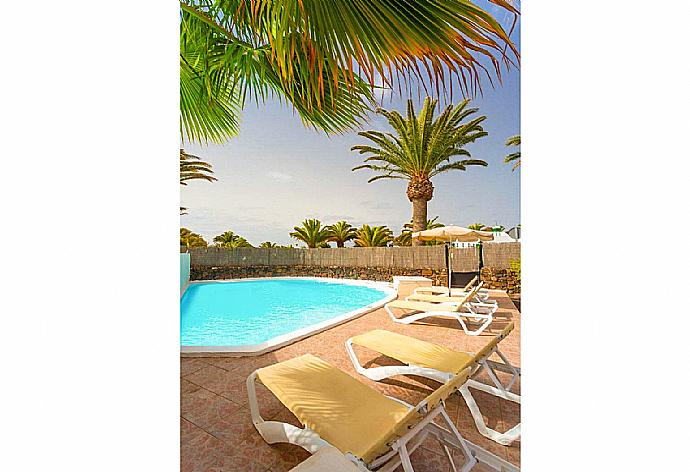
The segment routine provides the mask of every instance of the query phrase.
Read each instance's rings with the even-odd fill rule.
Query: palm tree
[[[325,227],[321,228],[321,222],[317,219],[305,219],[302,223],[302,227],[295,226],[294,231],[290,233],[290,236],[305,243],[308,248],[324,248],[329,247],[328,242],[331,235],[329,231]]]
[[[182,149],[180,149],[180,184],[185,186],[187,185],[186,180],[206,180],[210,182],[216,181],[217,179],[211,175],[213,172],[212,165],[203,161],[198,157],[187,153]],[[187,207],[180,207],[180,214],[182,215],[186,214]]]
[[[413,223],[411,219],[410,222],[404,224],[402,231],[400,235],[394,239],[394,244],[397,246],[412,246],[412,232]],[[424,230],[434,229],[435,228],[444,227],[445,225],[441,223],[437,223],[436,221],[439,217],[437,216],[431,220],[427,220]],[[436,245],[443,243],[439,241],[425,241],[423,245]]]
[[[504,158],[504,163],[509,163],[515,161],[515,163],[512,169],[513,173],[521,164],[521,153],[518,149],[518,151],[512,153],[508,155]],[[508,139],[505,144],[507,146],[521,146],[521,135],[516,135],[509,138]]]
[[[341,132],[357,126],[369,110],[374,98],[372,90],[382,82],[386,88],[404,84],[409,89],[414,81],[435,89],[437,94],[448,91],[451,81],[459,85],[463,94],[471,95],[482,89],[480,76],[494,84],[492,75],[500,80],[503,72],[519,61],[519,53],[502,26],[486,11],[469,1],[456,2],[371,0],[366,2],[282,0],[228,0],[224,1],[180,0],[180,128],[183,139],[199,142],[224,142],[238,132],[239,115],[247,100],[262,102],[266,97],[277,96],[293,107],[307,125],[329,132]],[[520,13],[509,0],[491,0],[513,15],[513,27]]]
[[[206,247],[208,245],[201,235],[193,232],[186,228],[180,228],[180,245],[187,248]]]
[[[329,241],[337,243],[337,247],[342,248],[346,242],[355,239],[357,232],[358,231],[345,221],[339,221],[332,225],[327,226],[326,228],[330,233]]]
[[[277,244],[269,241],[265,241],[267,242],[263,242],[258,246],[261,248],[275,248],[279,247]]]
[[[436,175],[451,170],[460,170],[465,171],[468,166],[478,165],[487,166],[486,161],[473,159],[464,146],[488,134],[480,125],[487,117],[479,116],[463,123],[464,119],[477,112],[478,108],[468,108],[469,100],[464,100],[457,106],[449,105],[436,119],[432,118],[438,101],[427,97],[417,118],[412,100],[407,101],[407,118],[396,111],[390,111],[379,108],[376,112],[385,116],[396,134],[377,131],[368,131],[357,133],[379,146],[358,145],[351,148],[362,154],[370,154],[365,160],[366,164],[356,166],[352,170],[369,169],[381,173],[368,180],[372,182],[381,179],[401,179],[408,180],[407,195],[413,206],[413,231],[422,231],[427,220],[427,203],[433,196],[433,186],[430,179]],[[456,156],[463,156],[469,159],[452,160]],[[414,240],[412,245],[420,245],[420,241]]]
[[[357,231],[357,235],[354,241],[356,247],[383,247],[387,246],[389,242],[393,240],[392,235],[392,230],[386,226],[376,226],[372,227],[365,224]]]
[[[186,181],[198,179],[199,180],[206,180],[210,182],[216,181],[217,179],[209,174],[213,174],[212,165],[206,162],[201,161],[200,157],[186,153],[184,149],[180,149],[180,185],[187,185]]]
[[[213,238],[213,240],[217,247],[228,248],[238,248],[253,247],[246,239],[236,234],[231,231],[227,231]]]
[[[475,223],[473,224],[468,226],[468,229],[479,231],[483,229],[485,227],[483,223]]]

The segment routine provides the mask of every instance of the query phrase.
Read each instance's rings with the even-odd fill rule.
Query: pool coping
[[[187,288],[193,284],[222,283],[228,283],[257,280],[288,280],[292,279],[321,281],[341,284],[366,286],[386,293],[385,297],[368,305],[327,320],[272,338],[259,344],[230,346],[180,346],[180,357],[226,357],[257,356],[272,351],[362,316],[382,307],[387,303],[397,298],[397,292],[391,283],[367,280],[347,279],[320,277],[283,276],[279,277],[262,277],[233,279],[199,280],[189,281],[183,289],[180,299]]]

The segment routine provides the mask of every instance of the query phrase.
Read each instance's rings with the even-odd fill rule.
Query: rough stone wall
[[[243,267],[231,266],[221,267],[191,266],[191,280],[212,280],[244,278],[292,276],[302,276],[340,278],[392,282],[394,276],[423,276],[431,279],[434,285],[446,285],[446,269],[408,269],[377,267],[368,267],[364,268],[348,267],[282,266],[255,266]],[[499,269],[485,267],[480,274],[485,288],[505,290],[510,294],[520,293],[520,282],[515,274],[507,269]]]
[[[441,285],[446,283],[446,269],[408,269],[377,267],[341,267],[337,266],[327,267],[303,266],[250,266],[246,267],[230,266],[221,267],[191,266],[191,280],[212,280],[259,277],[302,276],[340,278],[393,282],[393,276],[422,276],[430,278],[434,285]]]
[[[483,267],[481,273],[481,279],[484,283],[484,288],[504,290],[509,294],[513,294],[520,293],[521,287],[517,275],[508,269],[499,269],[488,267]]]

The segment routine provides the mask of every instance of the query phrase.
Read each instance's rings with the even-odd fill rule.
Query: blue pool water
[[[307,279],[263,279],[243,281],[196,283],[190,285],[181,299],[181,346],[230,346],[259,344],[281,335],[316,324],[361,308],[385,298],[387,293],[368,286],[329,282]]]

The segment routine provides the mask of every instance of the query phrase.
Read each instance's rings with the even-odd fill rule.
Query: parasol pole
[[[449,248],[450,248],[450,242],[445,242],[444,244],[445,256],[447,272],[447,282],[449,293],[450,295],[451,285],[452,268],[451,265],[451,256]]]

